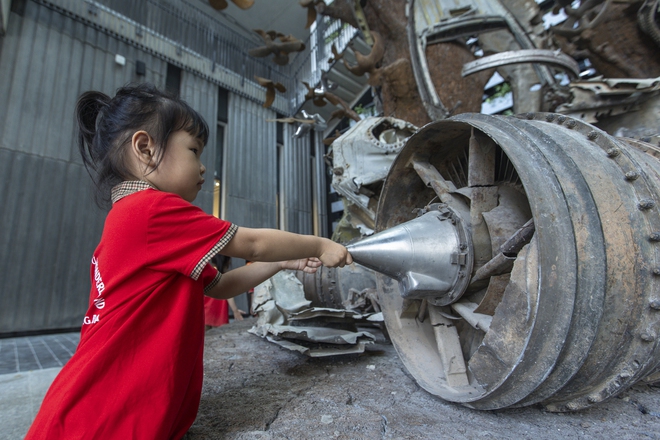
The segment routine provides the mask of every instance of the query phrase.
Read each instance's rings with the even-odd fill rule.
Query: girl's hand
[[[351,264],[353,262],[352,257],[345,246],[328,239],[325,239],[323,250],[319,258],[323,265],[330,267],[343,267],[347,264]]]
[[[314,273],[317,271],[318,267],[322,266],[322,262],[317,258],[303,258],[305,259],[293,260],[285,261],[281,262],[281,268],[291,270],[299,270],[303,271],[307,273]]]
[[[243,314],[245,314],[247,313],[239,309],[237,309],[233,311],[234,319],[236,321],[244,321]]]

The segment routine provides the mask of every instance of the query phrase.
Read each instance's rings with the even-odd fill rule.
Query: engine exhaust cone
[[[456,301],[463,293],[469,282],[473,266],[473,258],[471,238],[468,229],[458,213],[445,204],[437,204],[427,207],[427,212],[414,219],[378,233],[347,246],[355,262],[397,280],[400,284],[402,297],[408,299],[426,299],[434,305],[446,305]]]

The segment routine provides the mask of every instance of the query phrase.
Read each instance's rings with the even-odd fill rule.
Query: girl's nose
[[[204,165],[202,163],[200,170],[200,174],[203,175],[205,173],[206,169]]]

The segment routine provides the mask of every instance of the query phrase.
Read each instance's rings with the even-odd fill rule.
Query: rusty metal
[[[575,77],[579,77],[580,71],[578,64],[574,59],[558,50],[532,49],[523,49],[525,50],[508,51],[480,58],[472,62],[464,64],[462,72],[462,76],[467,76],[487,69],[499,67],[507,65],[523,63],[540,63],[560,67],[570,73]]]
[[[500,0],[474,0],[459,6],[455,0],[408,0],[406,6],[408,21],[407,27],[411,65],[422,103],[431,120],[438,120],[446,118],[453,112],[441,101],[432,79],[425,51],[429,45],[468,38],[499,30],[507,30],[520,49],[538,49],[531,37],[531,32],[522,25]],[[541,64],[534,64],[534,70],[539,78],[539,82],[553,91],[558,83],[548,66]]]
[[[557,114],[529,113],[520,118],[465,114],[427,125],[410,138],[394,162],[383,187],[376,222],[375,243],[389,231],[414,222],[434,198],[445,195],[449,206],[465,205],[456,211],[472,235],[472,223],[481,216],[489,224],[486,233],[496,259],[499,255],[515,258],[510,273],[491,277],[480,289],[472,286],[448,302],[434,304],[431,292],[416,300],[393,273],[404,273],[408,258],[398,266],[389,261],[388,275],[377,274],[380,301],[389,335],[407,369],[424,389],[442,398],[478,409],[494,409],[542,403],[550,411],[573,411],[596,404],[657,373],[660,349],[655,342],[660,329],[660,269],[660,249],[655,237],[660,237],[660,212],[655,202],[660,196],[660,164],[657,147],[644,142],[615,138],[585,122]],[[497,207],[487,210],[470,206],[481,203],[472,195],[478,181],[470,179],[470,169],[494,178],[485,186],[495,188]],[[399,245],[429,234],[428,230],[415,237],[402,238],[387,248],[414,255]],[[482,143],[495,149],[495,161],[487,161],[478,148]],[[469,277],[473,279],[480,269],[488,275],[500,273],[475,264]],[[440,180],[440,195],[428,176]],[[418,172],[434,168],[435,173]],[[447,273],[426,274],[441,277]]]
[[[375,290],[376,286],[375,273],[371,270],[359,265],[354,264],[340,268],[331,268],[323,266],[316,273],[311,274],[299,271],[295,274],[302,283],[305,294],[305,298],[311,301],[311,305],[315,307],[330,307],[338,309],[351,308],[346,306],[351,304],[351,291],[361,292],[370,289]]]
[[[375,212],[383,182],[392,162],[407,140],[418,128],[400,119],[381,117],[379,118],[367,118],[357,123],[345,133],[334,140],[327,158],[332,160],[332,186],[342,198],[343,206],[343,216],[332,237],[337,242],[348,243],[355,238],[372,234],[375,223]]]
[[[594,28],[603,20],[610,5],[613,0],[587,0],[579,3],[577,7],[569,6],[564,6],[564,12],[568,15],[568,19],[560,25],[554,28],[554,32],[560,35],[569,36],[573,36],[581,34],[585,30]]]
[[[248,332],[264,338],[287,349],[296,351],[311,357],[319,357],[361,353],[365,351],[365,347],[376,339],[370,332],[358,329],[358,323],[362,327],[368,324],[375,325],[382,321],[382,313],[366,313],[360,310],[350,310],[342,307],[314,304],[297,275],[290,271],[282,271],[255,288],[254,295],[254,309],[258,315],[257,322]],[[361,276],[356,280],[355,273],[347,276],[358,282],[353,284],[368,284],[373,278]],[[340,289],[347,284],[339,282]],[[338,279],[333,279],[335,286]]]
[[[569,86],[572,98],[569,102],[560,105],[556,108],[556,112],[575,117],[587,122],[593,123],[605,116],[621,115],[637,109],[639,105],[656,97],[660,92],[660,77],[656,78],[636,79],[624,78],[626,79],[596,77],[591,79],[570,82]]]
[[[530,220],[508,240],[500,246],[499,253],[491,260],[477,270],[471,281],[473,283],[488,278],[510,272],[516,256],[523,246],[527,244],[530,240],[535,231],[533,220]]]

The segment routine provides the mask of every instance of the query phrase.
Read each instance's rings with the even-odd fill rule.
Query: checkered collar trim
[[[157,189],[147,182],[143,181],[125,181],[113,187],[111,191],[111,199],[113,204],[125,197],[135,193],[141,191],[148,189]]]

